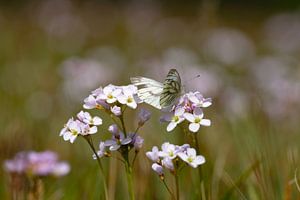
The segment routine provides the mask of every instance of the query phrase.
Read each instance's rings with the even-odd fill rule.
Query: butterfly
[[[152,79],[139,76],[130,78],[133,85],[137,86],[139,88],[137,94],[140,99],[158,109],[162,109],[164,110],[169,108],[173,106],[176,101],[181,94],[182,89],[180,76],[176,69],[170,69],[163,83],[157,81]]]

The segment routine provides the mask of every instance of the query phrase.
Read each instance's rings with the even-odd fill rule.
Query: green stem
[[[192,133],[193,135],[193,140],[195,148],[198,150],[198,154],[200,152],[200,148],[198,139],[197,134],[198,133]],[[199,167],[198,165],[198,169],[199,177],[200,185],[201,185],[203,184],[204,186],[203,178],[202,167],[202,165],[200,165]],[[202,200],[202,197],[200,193],[200,197]],[[202,194],[201,190],[200,191]]]
[[[101,161],[97,153],[93,144],[92,137],[89,135],[85,136],[82,136],[85,138],[89,145],[96,157],[96,159],[100,169],[100,173],[102,177],[104,188],[105,198],[106,200],[110,199],[108,197],[108,192],[105,174],[104,171]]]
[[[126,162],[125,161],[125,166],[127,179],[128,187],[128,191],[130,199],[133,200],[135,199],[133,187],[133,181],[132,172],[132,168],[130,164],[128,156],[128,152],[126,152],[126,156],[124,157]]]
[[[162,181],[164,184],[164,185],[168,191],[172,198],[173,199],[175,200],[176,199],[174,195],[168,186],[164,179],[162,179]]]
[[[179,179],[178,174],[173,175],[175,176],[176,190],[176,200],[179,200],[180,199],[179,192]]]
[[[125,137],[127,137],[127,134],[125,125],[123,115],[123,113],[120,117],[120,119],[122,126]]]
[[[128,190],[129,196],[131,200],[133,200],[135,199],[133,187],[133,178],[132,173],[133,175],[132,166],[130,165],[129,154],[129,145],[122,153],[122,155],[125,161],[125,169],[127,178]],[[121,123],[125,138],[126,136],[127,138],[127,133],[124,120],[124,113],[126,109],[126,106],[125,106],[120,117],[119,116]]]
[[[135,161],[139,152],[137,151],[136,151],[132,162],[132,166],[134,166]]]
[[[110,116],[113,121],[117,126],[120,130],[122,129],[118,122],[114,117],[115,116],[111,115]]]
[[[37,177],[33,177],[31,181],[30,191],[29,192],[28,196],[28,200],[40,200],[44,199],[44,186],[41,178]]]

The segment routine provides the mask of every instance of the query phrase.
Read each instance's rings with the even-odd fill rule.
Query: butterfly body
[[[168,73],[164,83],[161,83],[152,79],[147,78],[143,77],[135,77],[131,78],[131,83],[140,88],[138,90],[138,95],[140,99],[149,104],[159,109],[166,109],[172,107],[179,96],[180,96],[181,92],[181,80],[179,74],[176,69],[171,69]]]

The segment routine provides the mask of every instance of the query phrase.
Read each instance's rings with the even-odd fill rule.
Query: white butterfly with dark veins
[[[168,73],[163,83],[147,78],[139,76],[130,78],[133,85],[137,86],[139,88],[138,91],[138,97],[146,103],[147,103],[153,106],[158,109],[163,109],[163,110],[171,108],[181,94],[182,88],[181,83],[181,79],[176,69],[171,69]]]

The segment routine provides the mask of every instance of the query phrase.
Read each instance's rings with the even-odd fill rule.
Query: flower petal
[[[96,126],[92,126],[89,130],[89,133],[87,134],[93,134],[97,133],[97,127]]]
[[[178,155],[182,160],[186,162],[188,158],[188,157],[185,153],[181,152],[179,152]]]
[[[102,123],[102,119],[100,117],[96,116],[93,118],[93,124],[96,125],[101,125]]]
[[[185,110],[183,107],[180,107],[176,108],[174,115],[175,113],[175,116],[180,116],[184,114]]]
[[[210,126],[211,125],[211,121],[208,119],[202,119],[200,122],[201,125],[206,126]]]
[[[195,118],[193,114],[189,113],[184,113],[183,115],[188,121],[193,122],[194,122]]]
[[[196,157],[196,150],[193,148],[188,148],[187,151],[187,155],[192,157]]]
[[[196,157],[194,161],[197,165],[200,165],[205,163],[205,158],[202,156],[200,155]]]
[[[105,146],[111,146],[117,143],[116,142],[115,140],[106,140],[104,143]]]
[[[137,104],[134,100],[130,103],[127,103],[127,105],[133,109],[136,109],[137,105]]]
[[[115,151],[119,149],[120,147],[120,145],[116,144],[109,147],[110,152],[111,151]]]
[[[120,144],[124,145],[128,144],[133,140],[130,138],[126,138],[120,142],[122,143]]]
[[[169,132],[173,130],[177,125],[177,123],[175,122],[170,122],[167,127],[167,131]]]
[[[203,117],[203,112],[201,108],[197,107],[193,110],[195,111],[193,112],[195,116],[197,116],[201,118]]]
[[[191,123],[189,126],[189,130],[193,132],[197,132],[199,130],[200,126],[200,124],[198,123]]]

